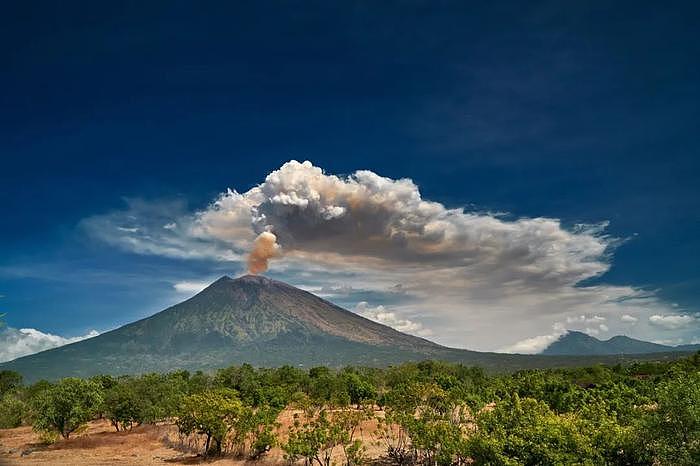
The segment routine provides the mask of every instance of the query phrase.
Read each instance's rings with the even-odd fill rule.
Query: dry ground
[[[178,435],[176,427],[171,424],[139,426],[127,432],[118,432],[105,420],[90,422],[86,431],[67,440],[62,439],[51,445],[42,445],[37,434],[29,427],[22,427],[14,429],[0,430],[0,465],[55,465],[59,466],[92,465],[137,465],[190,464],[211,463],[217,466],[254,464],[275,465],[287,464],[281,449],[275,448],[258,461],[248,461],[230,457],[206,460],[197,455],[199,445],[197,439],[183,439]],[[376,419],[362,423],[358,438],[363,440],[369,457],[378,458],[384,453],[385,449],[377,444],[376,431],[377,426]],[[283,411],[278,420],[281,424],[279,435],[283,440],[289,426],[293,421],[293,411]],[[337,448],[335,454],[337,463],[341,463],[341,450]]]

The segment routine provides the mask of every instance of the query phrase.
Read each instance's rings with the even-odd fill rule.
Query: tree
[[[180,413],[177,422],[178,430],[185,435],[195,433],[206,436],[204,455],[219,455],[222,451],[223,442],[239,420],[243,411],[243,406],[234,390],[222,388],[190,395],[183,398]]]
[[[167,375],[154,373],[150,374],[146,374],[129,382],[134,387],[140,408],[140,421],[144,423],[152,423],[167,420],[177,415],[180,407],[182,397],[187,394],[188,381],[184,372],[175,372]]]
[[[362,410],[346,409],[332,409],[311,404],[306,406],[303,414],[295,413],[293,425],[290,430],[287,442],[281,446],[288,460],[293,461],[303,458],[308,466],[316,462],[320,466],[329,466],[335,449],[339,447],[342,451],[347,466],[354,466],[364,462],[365,449],[361,441],[357,437],[361,423],[373,417],[373,412],[370,407]]]
[[[332,421],[338,433],[338,437],[346,462],[346,466],[355,466],[365,463],[365,458],[366,450],[361,440],[356,437],[363,421],[372,419],[374,415],[372,407],[367,407],[361,410],[352,410],[346,409],[335,411],[332,416]]]
[[[658,406],[654,409],[650,410],[643,427],[644,431],[642,434],[652,446],[655,455],[662,466],[687,466],[700,464],[700,373],[695,372],[690,374],[678,373],[659,387],[658,394]]]
[[[464,432],[471,418],[469,408],[443,387],[453,388],[456,382],[455,377],[441,376],[435,378],[443,384],[421,382],[397,387],[384,397],[387,403],[386,421],[380,426],[380,435],[386,443],[389,457],[400,464],[448,465],[459,461]],[[434,366],[423,366],[423,370]]]
[[[14,391],[22,386],[22,382],[23,378],[20,374],[14,371],[6,370],[2,370],[0,373],[0,399],[7,393]]]
[[[122,381],[106,390],[104,394],[104,416],[110,421],[117,431],[130,429],[135,425],[141,424],[144,420],[143,407],[143,402],[139,398],[136,389],[130,381]]]
[[[73,378],[66,378],[51,386],[47,389],[37,394],[33,400],[34,418],[34,429],[41,431],[56,432],[66,439],[74,432],[85,425],[98,412],[103,401],[99,386],[95,382]]]
[[[233,440],[233,445],[239,448],[239,453],[243,454],[246,444],[249,445],[249,456],[253,459],[257,459],[262,455],[268,452],[278,442],[275,433],[275,428],[279,426],[276,420],[281,409],[269,406],[255,407],[244,406],[242,414],[234,425],[235,433]]]
[[[365,402],[373,402],[377,396],[377,391],[375,386],[369,381],[355,373],[347,373],[345,376],[345,383],[347,387],[347,391],[351,404],[358,405]]]
[[[282,446],[288,460],[293,461],[303,457],[307,466],[317,462],[319,466],[330,466],[333,449],[342,442],[341,431],[332,422],[327,409],[321,409],[318,414],[307,418],[304,423],[296,414],[294,424],[290,430],[287,442]]]

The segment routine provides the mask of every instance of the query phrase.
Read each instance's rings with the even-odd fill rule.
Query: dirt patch
[[[136,428],[129,432],[116,432],[107,421],[96,421],[89,424],[87,430],[79,436],[65,440],[60,440],[52,445],[42,445],[37,435],[28,427],[21,427],[16,429],[0,430],[0,464],[11,465],[15,464],[90,465],[109,465],[113,464],[136,465],[163,464],[165,459],[175,459],[183,457],[183,453],[163,445],[163,439],[174,431],[174,426],[144,426]]]
[[[284,459],[284,452],[279,448],[274,448],[258,461],[243,460],[231,457],[212,459],[206,459],[196,454],[203,448],[202,440],[195,437],[183,438],[178,435],[176,427],[171,424],[149,425],[136,427],[127,432],[116,432],[109,422],[103,420],[90,423],[84,432],[67,440],[62,439],[51,445],[40,444],[39,436],[28,427],[0,430],[0,466],[21,465],[48,465],[65,466],[88,465],[143,465],[186,464],[213,464],[217,466],[238,465],[276,465],[289,464]],[[377,458],[384,453],[385,447],[377,445],[376,431],[378,422],[374,419],[362,423],[356,437],[361,439],[365,445],[369,457]],[[286,410],[278,417],[281,427],[278,434],[281,440],[286,439],[289,426],[293,423],[294,411]],[[342,463],[342,451],[337,447],[333,456],[336,463]]]

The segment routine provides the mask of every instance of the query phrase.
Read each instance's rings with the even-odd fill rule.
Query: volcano
[[[403,333],[355,314],[296,287],[261,276],[247,275],[236,279],[222,277],[195,296],[154,315],[92,338],[0,364],[0,368],[18,371],[29,381],[74,376],[84,377],[99,374],[133,374],[181,369],[206,370],[247,363],[257,366],[291,365],[309,367],[320,365],[335,367],[350,365],[384,366],[409,361],[437,359],[481,366],[493,370],[510,370],[529,367],[545,367],[586,364],[592,360],[573,357],[515,355],[478,352],[445,347],[424,339]],[[594,362],[605,362],[605,357],[598,357]]]

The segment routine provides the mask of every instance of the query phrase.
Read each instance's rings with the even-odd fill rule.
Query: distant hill
[[[642,354],[676,352],[688,352],[700,350],[700,345],[667,346],[619,335],[606,340],[601,340],[582,332],[574,331],[569,331],[540,353],[546,355],[591,355]]]
[[[180,369],[209,370],[236,364],[248,363],[258,366],[296,365],[309,367],[319,365],[335,367],[346,365],[384,366],[408,361],[436,359],[481,366],[493,371],[507,371],[524,368],[584,365],[593,362],[618,362],[619,358],[534,356],[487,353],[448,348],[418,337],[405,334],[341,308],[310,293],[287,284],[260,276],[247,275],[234,280],[224,276],[193,297],[152,316],[89,339],[0,364],[0,369],[18,370],[30,382],[43,378],[52,379],[68,376],[89,376],[97,374],[129,374]]]

